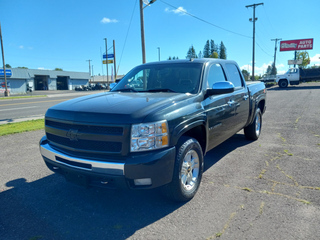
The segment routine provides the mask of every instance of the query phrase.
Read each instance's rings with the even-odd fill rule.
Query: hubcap
[[[200,166],[199,163],[199,157],[196,151],[192,150],[189,150],[185,156],[183,160],[182,166],[181,168],[180,177],[182,185],[185,189],[189,191],[193,189],[195,186],[198,180]]]
[[[256,135],[259,136],[261,128],[261,115],[259,114],[257,114],[256,119]]]

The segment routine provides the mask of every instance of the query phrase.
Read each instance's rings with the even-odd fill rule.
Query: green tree
[[[187,54],[186,58],[189,59],[193,58],[197,58],[197,55],[195,50],[193,46],[193,44],[189,49],[187,53]]]
[[[5,64],[5,67],[8,68],[12,68],[10,64]]]
[[[310,65],[310,59],[309,55],[307,51],[303,51],[303,52],[298,51],[296,57],[297,60],[302,60],[302,64],[299,64],[299,67],[304,68],[306,68],[309,63]]]
[[[204,47],[203,52],[203,57],[205,58],[209,58],[210,56],[210,46],[209,41],[208,39]]]
[[[219,50],[219,58],[222,59],[227,59],[226,48],[222,41],[221,42]]]
[[[244,69],[242,69],[242,73],[246,81],[248,81],[248,80],[250,76],[250,75],[248,71]]]
[[[203,58],[203,55],[201,51],[200,51],[198,55],[198,58]]]
[[[169,56],[168,60],[172,60],[171,56]]]
[[[17,67],[20,69],[29,69],[26,67]]]
[[[53,70],[58,71],[63,71],[63,69],[61,68],[56,68]]]
[[[270,75],[272,70],[272,69],[271,65],[268,65],[266,72],[267,75]]]
[[[214,52],[218,53],[218,46],[213,42],[215,41],[211,39],[210,44],[210,57],[214,55],[213,54]]]
[[[277,73],[277,69],[275,65],[273,63],[271,70],[271,75],[276,75]]]
[[[210,58],[219,58],[219,54],[217,52],[213,52],[210,56]]]

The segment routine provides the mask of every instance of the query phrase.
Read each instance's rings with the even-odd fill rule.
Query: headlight
[[[165,147],[167,147],[169,143],[168,129],[168,125],[166,120],[163,121],[149,123],[139,124],[136,124],[132,125],[131,132],[131,152],[144,151],[157,149]]]

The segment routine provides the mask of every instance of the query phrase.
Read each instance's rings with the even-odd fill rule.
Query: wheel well
[[[195,127],[191,129],[182,135],[182,136],[186,136],[194,138],[198,141],[201,146],[203,153],[205,153],[206,149],[206,134],[205,127],[202,125]]]
[[[259,107],[261,111],[261,113],[264,113],[265,105],[265,100],[261,100],[258,105],[258,109]]]

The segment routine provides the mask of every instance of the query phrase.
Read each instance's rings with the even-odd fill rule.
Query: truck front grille
[[[95,124],[89,123],[69,122],[52,119],[46,119],[45,126],[46,135],[49,142],[54,148],[73,156],[80,157],[88,157],[99,160],[109,159],[111,157],[114,159],[120,159],[129,152],[129,126],[109,125]]]

